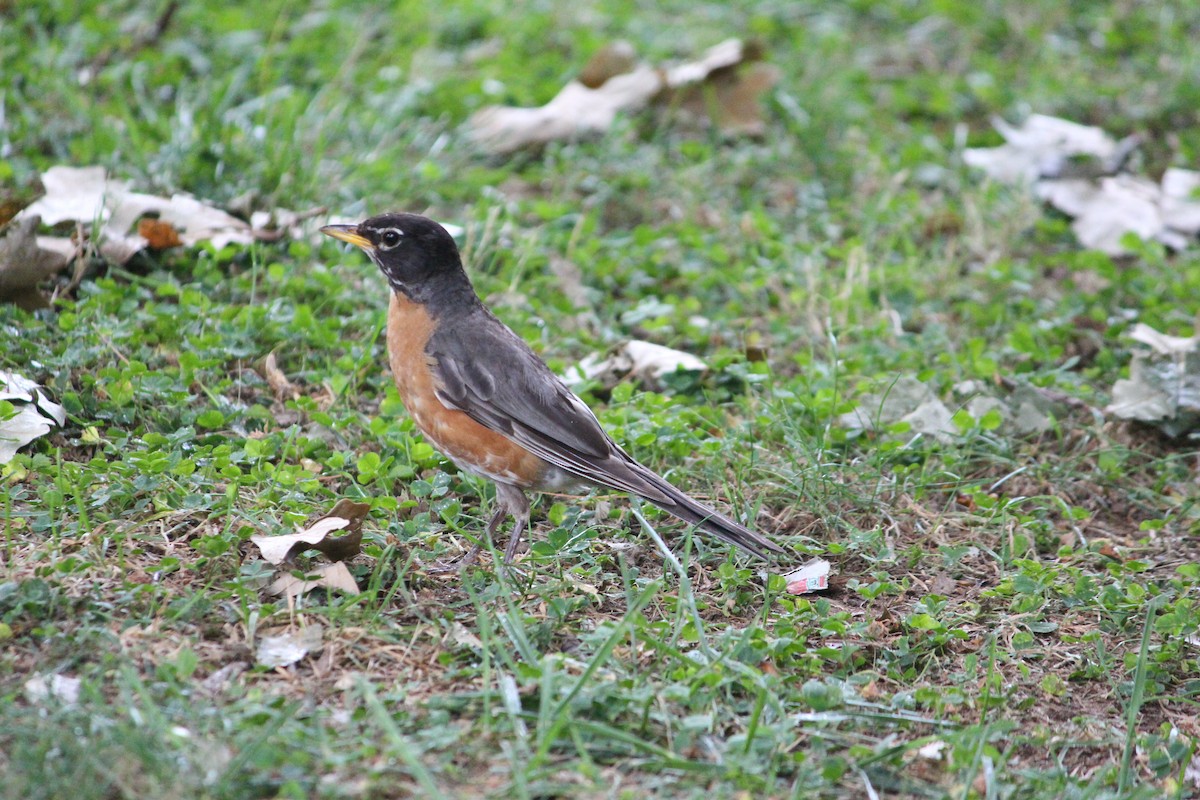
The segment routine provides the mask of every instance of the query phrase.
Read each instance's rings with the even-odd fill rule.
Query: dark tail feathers
[[[707,533],[730,544],[737,546],[765,560],[769,559],[771,554],[782,554],[787,551],[761,534],[751,530],[688,496],[651,471],[642,467],[639,476],[669,499],[665,502],[653,497],[644,498],[654,505]]]

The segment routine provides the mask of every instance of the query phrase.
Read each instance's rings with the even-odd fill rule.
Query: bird
[[[629,455],[606,433],[594,413],[518,336],[482,303],[466,274],[457,245],[445,228],[430,218],[412,213],[388,212],[354,224],[330,224],[319,229],[322,233],[360,248],[381,271],[391,289],[386,328],[388,360],[401,401],[423,436],[460,469],[494,482],[496,507],[484,530],[491,543],[506,517],[513,516],[513,529],[504,553],[504,565],[510,564],[530,520],[531,505],[526,491],[565,493],[598,486],[634,494],[706,533],[764,559],[786,552],[777,543],[692,498]],[[481,548],[478,543],[454,565],[460,568],[474,562]]]

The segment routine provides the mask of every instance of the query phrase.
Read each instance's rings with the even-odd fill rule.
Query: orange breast
[[[437,398],[432,359],[425,350],[434,328],[434,321],[423,306],[393,291],[388,314],[387,339],[390,366],[401,398],[417,426],[431,443],[461,468],[495,481],[528,488],[540,485],[546,469],[545,462],[508,438],[479,424],[462,411],[448,408]]]

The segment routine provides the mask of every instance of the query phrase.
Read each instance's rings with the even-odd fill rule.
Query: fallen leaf
[[[102,166],[80,167],[55,166],[43,173],[41,178],[46,194],[19,213],[16,218],[23,221],[38,217],[48,226],[70,221],[79,223],[92,233],[93,242],[103,257],[118,263],[124,263],[139,251],[149,246],[159,249],[181,245],[192,246],[208,241],[218,248],[231,244],[249,244],[259,237],[250,224],[186,193],[177,193],[168,198],[132,191],[130,182],[112,178]],[[293,223],[298,222],[299,216],[289,211]],[[272,232],[265,238],[280,238]]]
[[[46,705],[48,700],[53,700],[62,705],[72,706],[77,703],[82,681],[75,677],[58,674],[38,675],[26,680],[23,687],[27,700],[32,703]]]
[[[298,391],[278,366],[274,350],[264,358],[261,372],[278,401],[296,399],[299,395]]]
[[[312,624],[298,630],[278,635],[260,637],[256,651],[256,658],[258,663],[270,668],[279,668],[289,666],[299,661],[311,652],[319,650],[323,645],[323,628],[318,624]]]
[[[607,355],[593,354],[583,359],[566,374],[567,381],[577,385],[588,380],[596,380],[607,388],[611,388],[624,379],[631,376],[654,389],[663,389],[662,378],[666,375],[680,370],[701,372],[707,369],[707,363],[692,354],[644,341],[630,340],[610,350]]]
[[[236,677],[250,667],[249,663],[242,661],[234,661],[213,672],[200,683],[200,688],[205,694],[216,695],[224,692]]]
[[[281,574],[267,589],[268,593],[291,599],[304,594],[316,588],[335,589],[353,596],[360,594],[360,590],[344,562],[339,561],[334,563],[318,565],[306,571],[303,578],[290,573]]]
[[[857,408],[840,416],[841,424],[853,432],[872,430],[889,426],[897,422],[907,422],[911,432],[929,435],[939,441],[945,442],[953,440],[959,433],[953,422],[953,414],[928,386],[913,376],[900,376],[882,393],[865,395]]]
[[[1148,348],[1135,353],[1130,366],[1130,378],[1118,380],[1114,385],[1112,402],[1104,411],[1120,418],[1141,421],[1155,425],[1170,436],[1175,437],[1200,429],[1200,334],[1190,337],[1176,337],[1163,334],[1143,323],[1138,323],[1130,333],[1130,338]]]
[[[5,236],[0,242],[0,302],[12,302],[26,310],[46,307],[48,303],[37,287],[41,283],[65,268],[74,254],[76,247],[68,239],[66,254],[61,249],[42,242],[35,234],[42,220],[36,215],[31,215],[18,221],[9,227]]]
[[[1002,182],[1031,185],[1036,196],[1072,218],[1072,230],[1082,246],[1116,256],[1128,255],[1129,250],[1121,241],[1129,233],[1147,241],[1156,240],[1173,249],[1184,249],[1200,230],[1200,172],[1174,168],[1166,170],[1159,183],[1134,174],[1119,173],[1140,141],[1134,135],[1118,142],[1101,129],[1041,115],[1032,115],[1020,128],[998,120],[994,123],[1007,142],[997,148],[975,148],[964,150],[964,161]],[[1079,163],[1079,157],[1091,158],[1095,164]]]
[[[291,560],[306,550],[318,550],[332,561],[341,561],[352,557],[361,552],[361,525],[370,508],[368,504],[341,499],[329,513],[312,523],[308,528],[293,534],[271,536],[254,535],[249,538],[259,549],[264,559],[274,565]],[[330,537],[331,533],[345,530],[345,534],[339,537]]]
[[[1101,160],[1112,159],[1119,153],[1119,143],[1100,128],[1078,124],[1067,120],[1039,114],[1032,114],[1019,126],[1011,125],[1001,118],[993,119],[993,125],[1005,140],[1005,145],[989,148],[967,148],[963,154],[964,163],[983,171],[995,180],[1008,184],[1032,183],[1046,176],[1061,176],[1065,162],[1074,157],[1088,156]]]
[[[446,634],[445,639],[456,645],[469,648],[478,651],[483,649],[483,645],[480,639],[460,622],[456,620],[451,622],[450,627]]]
[[[1132,233],[1144,240],[1160,239],[1178,249],[1186,245],[1183,239],[1171,236],[1165,227],[1161,206],[1161,192],[1158,185],[1146,179],[1130,175],[1102,178],[1097,188],[1076,210],[1076,217],[1071,227],[1081,245],[1113,255],[1125,255],[1129,250],[1121,241],[1126,234]]]
[[[68,221],[90,224],[107,219],[105,204],[106,195],[110,190],[116,195],[128,191],[129,182],[109,181],[105,168],[101,166],[75,168],[56,165],[40,175],[45,194],[17,215],[18,220],[38,215],[44,223],[51,226]]]
[[[137,228],[138,235],[145,239],[150,248],[159,250],[173,248],[181,245],[182,241],[178,233],[170,223],[157,219],[143,218],[138,221]]]
[[[946,742],[942,740],[933,740],[920,747],[917,751],[917,755],[923,759],[939,761],[945,758],[944,752],[947,746]]]
[[[747,60],[747,49],[739,39],[729,39],[707,50],[699,59],[673,66],[657,67],[638,62],[631,45],[616,42],[602,49],[588,62],[578,79],[570,81],[544,106],[532,108],[489,106],[475,113],[469,121],[469,135],[478,145],[495,154],[509,153],[522,148],[608,130],[620,112],[642,109],[653,102],[669,104],[683,98],[680,90],[707,82],[722,70],[731,70]],[[702,102],[702,111],[711,112],[716,122],[731,133],[761,131],[761,121],[749,106],[757,104],[759,95],[777,80],[777,71],[757,68],[743,76],[727,75],[712,86],[714,102]]]
[[[762,115],[762,97],[779,82],[781,71],[773,65],[756,62],[741,69],[731,67],[718,70],[704,83],[693,85],[683,91],[679,102],[682,107],[701,117],[712,119],[721,131],[728,135],[761,136],[766,132],[766,122]]]
[[[638,65],[637,53],[633,45],[627,41],[616,41],[601,47],[588,61],[580,72],[578,81],[589,89],[597,89],[616,76],[632,72]]]
[[[53,426],[64,426],[66,420],[65,409],[50,399],[39,385],[16,373],[0,370],[0,401],[6,401],[13,404],[16,410],[15,416],[0,420],[0,464],[7,464],[12,459],[19,448],[48,433]]]
[[[1164,173],[1161,181],[1162,197],[1161,202],[1163,219],[1166,226],[1174,230],[1193,235],[1200,233],[1200,172],[1169,167]]]

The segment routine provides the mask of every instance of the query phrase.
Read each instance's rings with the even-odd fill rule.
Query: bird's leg
[[[481,544],[476,543],[469,549],[467,553],[460,557],[447,562],[440,562],[427,570],[431,574],[441,574],[464,570],[476,561],[481,550]]]
[[[430,573],[437,574],[463,570],[475,563],[482,549],[482,542],[475,542],[466,554],[449,562],[439,564],[429,570]],[[493,539],[494,534],[509,512],[508,506],[501,502],[489,521],[486,527],[485,535],[489,541]]]
[[[514,557],[530,518],[530,501],[522,490],[514,486],[497,483],[497,498],[514,518],[514,523],[512,532],[504,554],[504,565],[510,564]],[[489,525],[489,536],[493,532]]]

